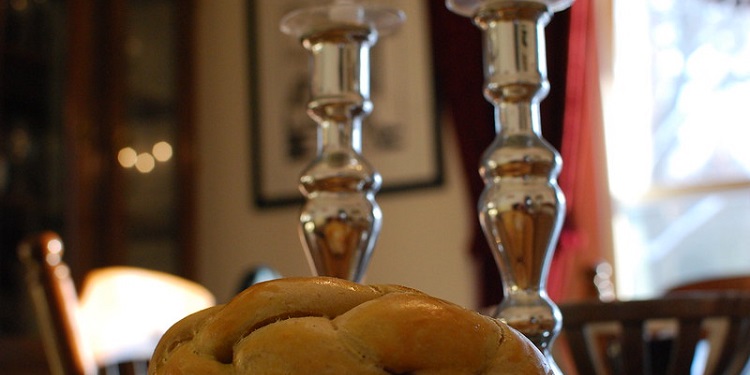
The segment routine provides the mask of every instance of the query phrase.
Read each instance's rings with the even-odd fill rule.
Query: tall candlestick
[[[504,297],[494,314],[525,335],[545,354],[556,373],[561,373],[550,354],[550,347],[561,327],[562,319],[558,308],[547,295],[546,284],[549,267],[564,219],[565,199],[556,181],[562,162],[558,152],[544,140],[541,134],[539,104],[549,91],[546,69],[544,29],[555,11],[564,9],[571,4],[570,0],[529,1],[515,0],[446,0],[447,6],[456,13],[472,18],[475,25],[482,30],[484,51],[485,97],[495,108],[496,138],[484,154],[480,164],[480,173],[486,185],[478,203],[479,219],[501,273]]]
[[[359,281],[363,278],[381,228],[382,213],[374,197],[381,185],[381,177],[361,154],[362,120],[371,113],[373,106],[370,96],[370,49],[381,36],[393,31],[404,21],[404,13],[393,9],[343,0],[322,6],[300,9],[285,16],[281,23],[282,31],[297,38],[309,53],[311,63],[310,84],[310,100],[307,107],[308,114],[318,125],[318,141],[317,156],[301,174],[299,187],[306,200],[300,215],[299,232],[314,274]]]

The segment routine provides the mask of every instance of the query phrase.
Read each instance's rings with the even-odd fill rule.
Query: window
[[[743,0],[614,0],[614,54],[612,91],[605,97],[606,141],[610,187],[615,205],[613,222],[618,293],[621,298],[645,298],[660,294],[670,287],[697,279],[750,273],[750,111],[750,2]]]

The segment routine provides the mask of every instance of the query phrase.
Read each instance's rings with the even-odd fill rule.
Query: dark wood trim
[[[5,51],[5,32],[6,32],[5,28],[7,12],[8,2],[0,2],[0,51]],[[2,71],[3,65],[3,60],[4,59],[0,58],[0,71]]]
[[[34,336],[14,336],[12,337],[0,336],[0,364],[2,364],[2,372],[9,374],[44,375],[49,375],[50,371],[45,354],[41,338]]]
[[[194,67],[196,29],[194,0],[183,0],[175,2],[177,14],[176,32],[178,36],[175,56],[178,62],[176,76],[176,95],[177,107],[176,120],[178,125],[176,155],[177,160],[178,212],[179,217],[178,240],[178,245],[181,251],[181,275],[195,281],[197,277],[196,254],[196,243],[197,239],[195,227],[196,217],[196,192],[195,185],[197,164],[196,159],[195,112],[195,65]]]
[[[92,73],[95,67],[94,40],[94,3],[90,0],[70,0],[67,5],[69,31],[67,77],[64,97],[63,130],[66,143],[64,147],[68,152],[66,160],[68,179],[66,186],[66,201],[64,237],[71,250],[66,261],[70,264],[73,280],[82,280],[85,272],[94,266],[95,241],[93,236],[96,220],[94,210],[97,202],[93,199],[97,181],[100,177],[99,172],[99,158],[90,141],[96,127],[92,88],[93,84]]]
[[[97,239],[104,253],[96,267],[117,264],[127,264],[126,235],[125,229],[127,221],[126,205],[124,195],[125,189],[123,171],[117,160],[118,151],[126,144],[128,131],[126,120],[127,93],[128,89],[127,78],[127,61],[124,50],[126,41],[128,10],[127,0],[111,0],[100,4],[102,16],[97,18],[99,22],[97,29],[102,41],[99,44],[101,60],[99,69],[97,73],[96,92],[100,93],[97,98],[99,107],[103,109],[99,122],[101,131],[101,154],[104,179],[99,187],[104,204],[100,209],[100,225]]]
[[[63,121],[66,142],[68,179],[66,183],[67,190],[66,225],[63,235],[71,250],[68,257],[74,279],[78,284],[86,273],[93,268],[111,264],[122,264],[126,258],[125,249],[123,181],[122,171],[117,164],[116,154],[124,140],[125,118],[126,63],[123,48],[125,36],[125,0],[98,2],[91,0],[73,0],[68,4],[69,30],[68,65]]]

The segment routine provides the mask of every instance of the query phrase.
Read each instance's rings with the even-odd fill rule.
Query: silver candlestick
[[[317,156],[301,174],[299,187],[306,200],[301,212],[299,231],[314,274],[337,277],[359,282],[363,278],[381,227],[381,211],[374,197],[381,185],[381,176],[361,155],[361,129],[363,119],[371,113],[373,105],[370,99],[370,49],[380,37],[395,30],[403,23],[405,16],[401,11],[374,5],[366,5],[351,1],[336,1],[326,5],[300,9],[286,15],[281,22],[282,31],[297,38],[309,53],[311,65],[310,82],[310,100],[307,107],[308,114],[318,125],[318,143]]]
[[[561,373],[552,358],[550,347],[561,327],[562,319],[559,310],[546,293],[546,282],[550,263],[564,219],[565,199],[556,181],[562,162],[559,153],[542,138],[539,108],[539,104],[549,91],[546,69],[544,29],[554,12],[569,7],[573,0],[522,1],[496,0],[447,0],[446,4],[454,12],[472,18],[475,25],[482,30],[485,77],[484,96],[495,108],[496,138],[485,152],[480,164],[480,173],[486,185],[478,203],[479,219],[501,273],[504,297],[494,314],[530,339],[544,353],[555,373]]]

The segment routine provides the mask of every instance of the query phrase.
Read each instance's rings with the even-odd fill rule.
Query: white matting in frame
[[[383,176],[383,193],[439,185],[443,180],[439,129],[435,99],[429,26],[428,0],[381,0],[373,3],[387,5],[404,11],[407,20],[396,33],[380,38],[371,51],[371,98],[374,104],[374,111],[365,121],[363,128],[363,155]],[[262,207],[301,202],[302,196],[298,189],[299,173],[314,159],[316,152],[316,125],[305,112],[309,94],[309,54],[294,37],[283,34],[279,29],[279,21],[287,12],[306,6],[328,4],[328,1],[294,0],[252,0],[248,2],[249,11],[251,110],[252,125],[253,184],[255,203]]]

